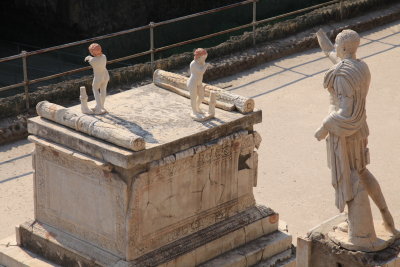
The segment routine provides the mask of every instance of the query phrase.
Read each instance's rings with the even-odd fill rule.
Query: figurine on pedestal
[[[187,82],[187,87],[190,95],[192,110],[191,116],[194,120],[199,121],[204,121],[214,117],[212,110],[214,110],[216,106],[212,107],[211,100],[209,108],[210,110],[208,114],[204,113],[201,109],[200,106],[204,99],[205,90],[202,82],[204,74],[206,70],[209,65],[205,61],[208,55],[206,50],[202,48],[199,48],[194,51],[194,59],[190,65],[190,71],[191,75]],[[215,103],[215,99],[213,102]],[[210,96],[211,99],[211,93]]]
[[[328,234],[331,240],[343,248],[368,252],[381,250],[388,246],[398,235],[392,216],[389,211],[380,187],[376,179],[365,166],[369,163],[369,151],[367,147],[369,131],[366,120],[366,98],[371,78],[368,66],[364,61],[356,58],[356,52],[361,40],[358,33],[352,30],[344,30],[337,35],[335,42],[337,61],[334,56],[333,46],[321,29],[317,34],[318,40],[322,49],[329,58],[336,64],[325,73],[324,86],[330,94],[330,112],[323,122],[321,127],[316,131],[315,136],[318,140],[326,139],[327,143],[328,161],[332,176],[332,182],[336,195],[336,205],[341,212],[348,206],[348,223],[344,223]],[[383,225],[374,225],[368,195],[374,202],[382,213]]]
[[[96,108],[92,109],[95,114],[103,114],[107,112],[104,106],[106,95],[106,91],[109,80],[109,74],[106,68],[107,60],[106,56],[102,53],[102,49],[100,45],[96,43],[92,43],[89,47],[89,51],[92,56],[87,56],[85,59],[86,62],[89,62],[93,69],[94,77],[92,85],[93,93],[95,98],[96,104]]]

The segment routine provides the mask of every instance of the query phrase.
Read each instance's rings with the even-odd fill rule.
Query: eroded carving
[[[253,135],[244,131],[221,139],[216,142],[192,148],[151,163],[149,171],[138,176],[132,186],[132,193],[135,197],[131,199],[133,209],[130,209],[129,220],[130,257],[134,258],[169,243],[223,220],[255,205],[255,201],[252,190],[244,192],[239,196],[237,187],[239,157],[242,151],[254,151]],[[243,185],[247,184],[246,188],[252,188],[254,183],[253,157],[251,155],[248,172],[241,174]]]

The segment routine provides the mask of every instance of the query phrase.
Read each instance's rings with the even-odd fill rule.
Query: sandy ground
[[[311,228],[338,213],[334,205],[334,192],[330,180],[330,173],[326,163],[325,143],[316,141],[313,136],[314,132],[319,126],[328,109],[328,94],[322,87],[323,73],[332,65],[318,49],[284,58],[215,82],[233,92],[255,98],[257,107],[263,110],[263,122],[255,127],[264,138],[259,153],[259,174],[258,185],[254,190],[257,201],[279,212],[281,219],[285,221],[294,237],[305,234]],[[370,129],[369,147],[371,154],[370,170],[378,179],[398,226],[400,227],[400,141],[398,137],[400,130],[400,93],[399,89],[400,21],[362,34],[362,43],[358,55],[366,61],[372,73],[372,81],[367,103],[367,112]],[[32,173],[30,153],[34,147],[27,140],[0,147],[0,239],[14,233],[14,226],[33,216]],[[379,215],[374,207],[375,217]]]
[[[0,239],[8,236],[14,233],[14,227],[23,222],[33,218],[33,199],[32,162],[31,153],[34,147],[28,140],[23,140],[3,146],[0,146]]]

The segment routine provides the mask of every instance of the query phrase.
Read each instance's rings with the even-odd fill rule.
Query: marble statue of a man
[[[202,81],[203,81],[203,76],[208,66],[208,65],[205,61],[208,55],[206,50],[202,48],[197,48],[194,53],[194,59],[190,65],[190,71],[191,75],[187,82],[187,87],[190,94],[192,113],[191,115],[194,120],[198,120],[200,121],[205,119],[206,117],[200,107],[201,104],[204,99],[204,89]]]
[[[92,84],[92,88],[96,103],[96,105],[93,111],[96,114],[102,114],[107,112],[104,106],[106,94],[107,85],[110,79],[109,74],[106,68],[107,60],[106,56],[102,53],[102,49],[100,45],[96,43],[92,43],[88,49],[91,56],[87,56],[85,59],[86,62],[89,62],[93,69],[94,77]]]
[[[398,233],[395,228],[393,219],[389,211],[377,180],[366,167],[369,162],[369,151],[367,147],[369,131],[366,120],[366,100],[371,78],[369,68],[365,62],[356,58],[356,53],[360,40],[358,33],[352,30],[344,30],[336,36],[336,49],[337,63],[326,72],[323,83],[330,95],[330,110],[328,116],[324,119],[321,127],[316,131],[315,136],[318,140],[326,139],[327,143],[328,161],[332,176],[332,184],[335,190],[336,205],[341,212],[348,206],[348,223],[338,228],[345,233],[345,241],[338,238],[337,243],[348,249],[366,251],[376,251],[384,248],[383,241],[377,237],[373,221],[368,195],[369,195],[381,212],[385,229],[393,236]],[[324,47],[321,32],[317,34],[322,50]],[[332,55],[328,51],[324,51],[329,58],[334,62]],[[335,242],[335,235],[330,238]]]

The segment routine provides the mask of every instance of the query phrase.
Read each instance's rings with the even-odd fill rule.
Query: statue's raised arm
[[[325,54],[332,62],[334,64],[338,63],[339,60],[336,55],[334,46],[327,36],[325,32],[321,29],[319,29],[316,34],[318,41],[319,44],[322,50]]]

